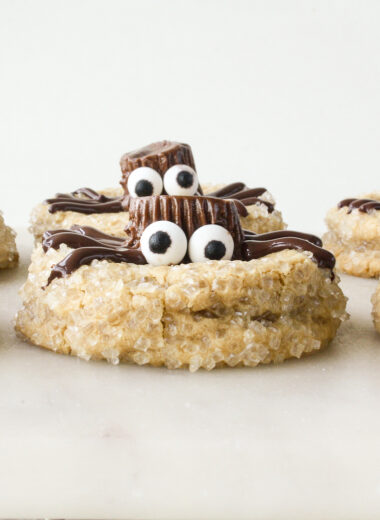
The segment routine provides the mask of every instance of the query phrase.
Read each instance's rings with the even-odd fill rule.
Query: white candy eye
[[[129,193],[132,197],[140,197],[156,195],[160,195],[163,190],[163,183],[161,177],[157,171],[149,167],[140,167],[136,169],[129,175],[127,185]]]
[[[233,239],[228,230],[218,225],[211,224],[209,225],[205,225],[197,229],[190,238],[188,250],[190,258],[192,262],[204,262],[210,260],[230,260],[232,257],[234,249],[234,244]]]
[[[187,249],[187,239],[185,234],[181,228],[175,223],[168,221],[156,221],[148,226],[143,232],[141,238],[141,249],[146,261],[150,264],[158,266],[163,265],[179,264],[185,256]]]
[[[191,196],[195,194],[199,185],[198,177],[195,171],[190,166],[184,165],[175,165],[167,170],[164,176],[164,187],[167,194],[175,196]]]

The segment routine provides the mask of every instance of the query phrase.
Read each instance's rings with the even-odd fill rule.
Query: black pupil
[[[222,241],[212,240],[206,245],[204,253],[206,258],[210,259],[211,260],[218,260],[222,259],[226,252],[226,248]]]
[[[187,171],[182,171],[178,173],[177,178],[178,185],[183,188],[188,188],[192,186],[194,181],[193,174]]]
[[[135,189],[136,195],[140,197],[149,196],[153,195],[153,186],[151,182],[147,180],[139,180],[136,184]]]
[[[149,247],[152,252],[158,254],[162,254],[166,253],[172,242],[169,234],[163,231],[159,231],[151,235],[149,239]]]

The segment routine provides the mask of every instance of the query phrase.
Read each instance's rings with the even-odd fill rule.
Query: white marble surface
[[[17,271],[0,273],[0,518],[78,518],[163,519],[226,518],[293,519],[379,519],[380,512],[380,337],[375,334],[370,318],[370,298],[377,282],[344,277],[342,283],[349,300],[350,321],[344,324],[330,348],[312,357],[253,369],[221,369],[209,373],[202,371],[194,373],[134,366],[114,366],[62,356],[27,345],[15,338],[10,322],[19,304],[16,292],[25,277],[31,241],[24,232],[19,236],[23,263]]]

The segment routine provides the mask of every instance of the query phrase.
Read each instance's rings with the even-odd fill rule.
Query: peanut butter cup
[[[132,199],[130,209],[130,221],[126,229],[128,237],[126,244],[130,246],[138,247],[141,236],[146,227],[154,222],[161,220],[174,222],[184,231],[188,240],[197,228],[209,224],[216,224],[228,230],[233,238],[235,246],[235,258],[240,258],[240,245],[245,236],[240,223],[238,210],[235,201],[219,199],[206,196],[163,196],[136,198]]]
[[[128,194],[128,186],[127,186],[129,174],[136,169],[140,167],[147,167],[155,169],[162,177],[168,169],[174,165],[181,164],[189,166],[195,170],[195,165],[191,148],[188,144],[165,140],[156,142],[144,147],[125,154],[120,158],[120,165],[122,173],[122,179],[120,183],[123,188],[125,193]]]

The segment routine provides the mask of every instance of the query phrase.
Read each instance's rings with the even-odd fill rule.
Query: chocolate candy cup
[[[188,144],[181,143],[164,140],[127,153],[122,156],[120,160],[120,164],[122,173],[122,179],[120,183],[124,190],[125,194],[129,194],[127,185],[129,174],[138,167],[146,166],[155,169],[162,177],[171,166],[178,164],[184,164],[196,169],[191,148]]]
[[[235,246],[234,258],[240,258],[241,243],[244,239],[244,234],[240,224],[239,215],[235,202],[228,199],[224,200],[205,196],[169,196],[163,195],[154,197],[132,198],[130,206],[130,221],[126,229],[129,238],[127,246],[138,246],[143,231],[150,223],[160,220],[174,221],[184,232],[189,240],[195,230],[206,224],[216,224],[222,226],[230,232],[233,238]]]

